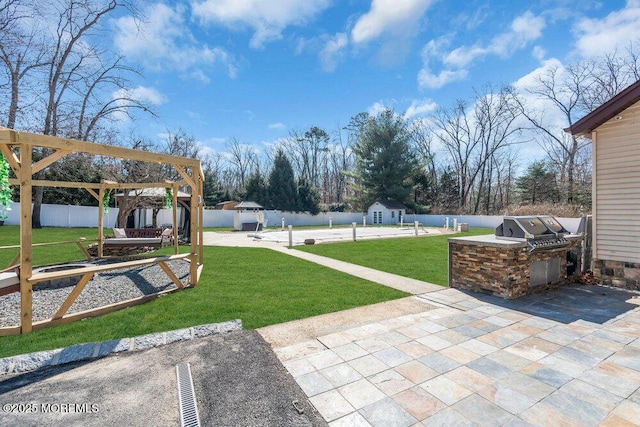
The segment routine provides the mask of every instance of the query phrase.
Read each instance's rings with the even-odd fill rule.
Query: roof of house
[[[224,201],[216,204],[215,206],[223,206],[229,204],[234,204],[235,202],[236,206],[239,202],[235,201]]]
[[[392,200],[375,200],[377,201],[373,203],[379,203],[389,209],[406,209],[405,205],[399,202]]]
[[[592,131],[607,121],[619,114],[626,109],[640,100],[640,80],[638,80],[593,111],[572,125],[564,130],[573,135],[577,135],[589,137]]]
[[[235,206],[235,209],[264,209],[264,207],[255,202],[251,201],[243,201],[241,202]]]

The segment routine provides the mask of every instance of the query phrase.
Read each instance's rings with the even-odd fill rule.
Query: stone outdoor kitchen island
[[[572,282],[580,271],[580,250],[582,242],[582,235],[567,235],[568,246],[531,253],[526,242],[500,240],[494,235],[449,238],[449,287],[485,293],[507,299],[514,299],[527,295],[540,292]]]

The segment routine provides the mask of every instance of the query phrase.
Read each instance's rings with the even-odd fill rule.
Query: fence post
[[[419,221],[414,221],[414,227],[415,235],[418,236],[418,229]]]
[[[329,228],[332,229],[332,217],[329,217]]]
[[[356,224],[357,224],[356,222],[352,222],[352,227],[353,241],[356,241]]]
[[[366,227],[366,216],[363,216],[363,227]]]
[[[281,231],[284,231],[285,223],[285,218],[283,217],[281,221]]]
[[[293,246],[292,231],[292,225],[288,225],[288,233],[289,243],[289,247],[291,247]]]

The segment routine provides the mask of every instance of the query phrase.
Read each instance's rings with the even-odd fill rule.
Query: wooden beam
[[[32,173],[35,174],[41,170],[47,167],[53,163],[69,154],[71,154],[71,150],[64,150],[60,149],[55,151],[55,152],[32,165]]]
[[[16,176],[18,175],[20,168],[20,162],[18,158],[8,145],[0,145],[0,151],[4,156]]]
[[[126,261],[101,265],[83,267],[79,268],[45,273],[36,273],[30,277],[29,282],[33,284],[43,281],[75,276],[82,275],[89,273],[97,273],[107,271],[157,263],[188,258],[191,254],[178,254],[180,255],[175,255],[156,257],[142,258],[130,261]]]
[[[27,333],[32,331],[32,283],[28,281],[32,274],[32,213],[31,209],[32,195],[32,146],[28,144],[20,145],[20,161],[21,167],[18,176],[20,183],[20,238],[21,254],[20,267],[21,271],[20,278],[20,317],[21,333]]]
[[[181,281],[175,274],[168,265],[167,266],[165,262],[159,262],[158,264],[167,275],[174,283],[180,290],[184,287],[182,282]]]
[[[98,240],[94,239],[87,239],[83,237],[78,240],[66,241],[53,242],[35,243],[32,244],[32,247],[48,246],[64,244],[68,244],[75,243],[77,244],[81,242],[94,242]],[[18,249],[22,247],[19,245],[11,245],[9,246],[0,246],[0,249]]]
[[[85,240],[80,240],[82,241],[77,241],[75,242],[76,244],[83,253],[84,254],[86,259],[89,260],[92,258],[88,251],[87,250],[83,245],[82,242],[87,241]]]
[[[193,190],[195,187],[195,183],[192,177],[188,175],[180,165],[176,164],[172,165],[184,179],[185,180],[187,185],[191,187]],[[194,191],[192,191],[192,196],[194,193]]]
[[[0,128],[0,144],[25,144],[42,147],[67,150],[115,158],[121,158],[146,162],[170,164],[179,164],[185,166],[197,168],[201,162],[197,159],[170,155],[166,154],[126,148],[110,145],[97,144],[78,140],[35,134],[24,132],[18,132],[5,128]],[[12,132],[16,138],[12,140]]]
[[[75,301],[85,287],[88,282],[95,276],[91,273],[86,273],[88,274],[84,274],[80,280],[52,318],[53,319],[59,319],[63,317],[71,306]]]
[[[98,194],[91,188],[86,188],[85,186],[85,190],[91,194],[96,200],[100,200],[100,198]]]
[[[19,326],[14,326],[12,327],[6,327],[0,328],[0,337],[16,335],[19,335],[21,332],[21,327]]]
[[[39,330],[48,327],[71,322],[82,319],[96,316],[119,310],[151,301],[163,295],[175,292],[179,289],[169,289],[153,294],[143,296],[129,300],[93,309],[83,311],[66,315],[61,318],[36,322],[32,325],[34,330]]]

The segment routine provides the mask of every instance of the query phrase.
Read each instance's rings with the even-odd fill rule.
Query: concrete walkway
[[[222,246],[268,248],[285,254],[303,259],[339,271],[415,295],[440,290],[441,286],[361,266],[293,249],[286,246],[287,242],[273,240],[257,239],[253,238],[251,234],[245,233],[228,233],[204,232],[204,245],[213,246]],[[423,236],[419,238],[429,238]]]
[[[242,246],[266,247],[414,294],[411,298],[397,300],[407,305],[406,312],[390,316],[379,315],[363,316],[363,322],[353,321],[368,308],[362,307],[339,328],[331,319],[346,315],[344,311],[257,330],[272,346],[277,356],[330,426],[551,426],[640,426],[640,295],[636,292],[591,285],[568,286],[555,291],[511,301],[437,286],[286,248],[280,245],[251,242]],[[294,331],[307,331],[287,340],[277,339]]]

